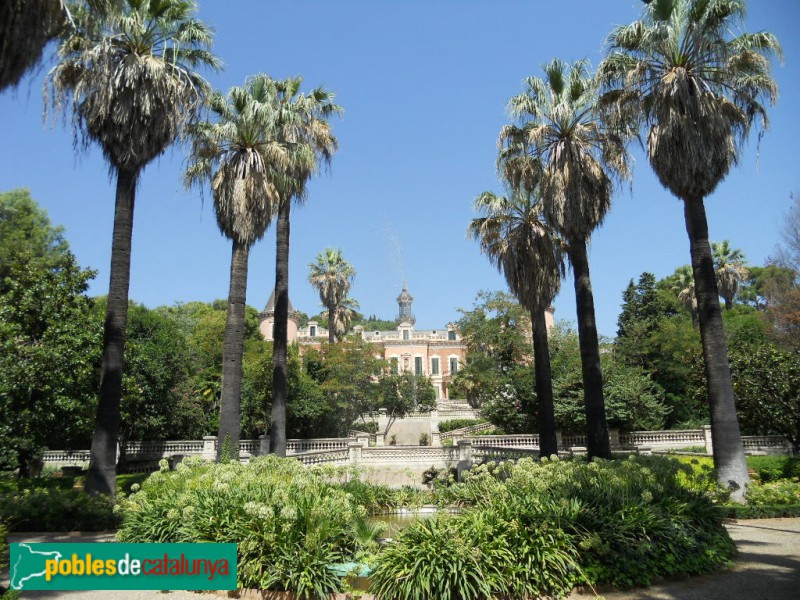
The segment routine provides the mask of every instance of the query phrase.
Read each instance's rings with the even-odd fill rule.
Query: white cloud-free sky
[[[397,310],[395,298],[407,280],[420,328],[438,328],[458,318],[457,307],[470,307],[478,289],[506,289],[503,281],[465,234],[473,199],[484,190],[502,191],[494,166],[498,130],[509,120],[504,110],[508,98],[520,92],[525,76],[541,74],[541,66],[555,57],[570,61],[586,57],[595,65],[602,59],[602,41],[614,25],[635,21],[642,4],[637,0],[382,1],[354,0],[204,0],[199,13],[216,31],[215,52],[225,61],[224,72],[207,74],[213,86],[224,91],[260,71],[276,77],[303,75],[306,89],[321,85],[335,92],[346,113],[333,124],[340,146],[331,168],[312,181],[307,204],[293,212],[290,263],[290,294],[294,306],[311,314],[319,309],[319,298],[307,282],[308,265],[325,246],[339,247],[358,272],[352,293],[366,313],[393,319]],[[99,295],[107,292],[115,188],[97,147],[76,155],[69,127],[43,125],[40,87],[47,64],[14,91],[0,94],[0,191],[26,186],[56,224],[61,224],[81,264],[100,271],[90,291]],[[800,191],[800,39],[800,4],[795,0],[751,0],[746,29],[771,31],[780,38],[786,62],[773,70],[781,91],[778,103],[770,112],[771,126],[759,145],[753,136],[736,167],[707,202],[711,240],[729,239],[754,264],[762,264],[774,248],[791,191]],[[217,230],[210,198],[181,187],[184,149],[176,146],[145,170],[137,194],[130,297],[149,306],[227,297],[230,244]],[[633,184],[619,189],[605,223],[594,235],[590,249],[590,264],[600,333],[614,336],[622,289],[644,270],[663,278],[690,258],[681,204],[660,187],[641,152],[637,149]],[[274,285],[274,228],[251,252],[247,303],[261,309]],[[556,301],[557,318],[575,320],[574,296],[570,277]]]

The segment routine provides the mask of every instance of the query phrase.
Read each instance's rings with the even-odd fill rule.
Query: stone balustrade
[[[489,447],[523,448],[528,449],[539,449],[539,434],[520,434],[518,435],[492,435],[470,436],[466,438],[469,441],[476,447],[484,446]]]
[[[385,446],[381,444],[383,436],[379,434],[377,447],[369,447],[370,436],[364,432],[349,438],[292,439],[287,441],[287,455],[297,458],[306,464],[339,463],[358,463],[378,465],[415,464],[428,463],[439,468],[456,463],[465,463],[462,446],[482,460],[497,460],[500,450],[506,458],[535,455],[540,447],[538,434],[465,436],[456,431],[438,434],[438,426],[430,446]],[[665,450],[692,447],[702,447],[707,455],[713,451],[710,427],[705,426],[698,430],[611,432],[612,449],[621,450],[635,450],[640,449]],[[216,457],[217,441],[216,436],[206,436],[202,440],[154,441],[128,442],[126,446],[126,459],[131,462],[153,461],[178,456],[200,456],[211,461]],[[791,443],[781,436],[742,436],[746,452],[792,453]],[[54,467],[89,465],[90,450],[48,450],[43,453],[43,464]],[[251,457],[268,454],[269,438],[263,436],[257,440],[241,440],[239,446],[240,461],[248,461]],[[563,435],[558,433],[559,449],[566,451],[587,447],[584,435]],[[441,446],[441,439],[454,441],[453,446]]]
[[[291,457],[296,459],[307,466],[311,466],[325,464],[347,464],[350,460],[349,450],[345,449],[340,449],[324,451],[314,451],[301,454],[292,455]]]
[[[509,460],[515,460],[528,457],[533,458],[538,458],[538,448],[515,448],[491,446],[487,445],[485,446],[476,446],[473,450],[473,458],[479,460],[484,463],[492,461],[495,462],[501,462]]]
[[[705,435],[702,429],[696,430],[679,430],[657,431],[637,431],[619,434],[620,443],[624,446],[631,446],[633,447],[642,445],[657,446],[662,448],[669,447],[687,447],[705,445]]]

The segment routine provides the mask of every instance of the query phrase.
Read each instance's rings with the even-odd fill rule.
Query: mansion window
[[[398,374],[399,361],[397,357],[392,357],[390,360],[390,370],[392,374]]]
[[[415,375],[422,375],[423,373],[423,361],[422,357],[415,357],[415,363],[414,361],[415,369]]]
[[[403,340],[409,340],[409,331],[407,330],[403,330]]]
[[[448,333],[448,340],[451,341],[455,341],[456,339],[456,332],[453,330],[449,330]]]
[[[431,360],[431,375],[439,375],[439,358],[434,356]]]
[[[310,337],[315,337],[316,335],[316,327],[311,325],[309,333]]]
[[[458,370],[458,361],[457,357],[450,357],[449,361],[450,371],[451,374],[455,374]]]

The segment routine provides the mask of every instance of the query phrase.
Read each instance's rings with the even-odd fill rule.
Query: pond
[[[371,516],[367,518],[368,522],[373,524],[382,523],[387,526],[382,535],[383,538],[394,538],[402,530],[417,521],[421,519],[429,518],[439,512],[457,513],[457,509],[443,509],[433,506],[423,506],[423,507],[412,509],[396,509],[390,512]]]

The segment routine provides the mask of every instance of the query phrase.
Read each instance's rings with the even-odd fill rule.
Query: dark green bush
[[[0,492],[0,520],[8,524],[9,529],[15,531],[35,531],[52,532],[75,531],[100,531],[114,529],[118,522],[108,498],[101,496],[92,496],[79,489],[63,489],[55,486],[35,488],[23,486],[21,490]]]
[[[747,459],[748,466],[755,471],[760,481],[764,483],[774,482],[783,479],[800,478],[800,457],[782,456],[749,456]]]
[[[559,523],[563,530],[579,537],[581,564],[591,583],[609,583],[621,587],[648,584],[654,577],[708,572],[727,562],[736,550],[721,523],[721,515],[706,495],[691,468],[668,458],[656,457],[631,457],[625,460],[611,461],[540,461],[522,460],[516,466],[506,463],[492,471],[492,464],[469,477],[462,489],[447,492],[460,495],[459,501],[473,505],[526,502],[534,506],[550,507],[546,522]],[[524,513],[524,505],[515,507],[516,512]],[[546,499],[559,499],[557,504],[547,503]]]

